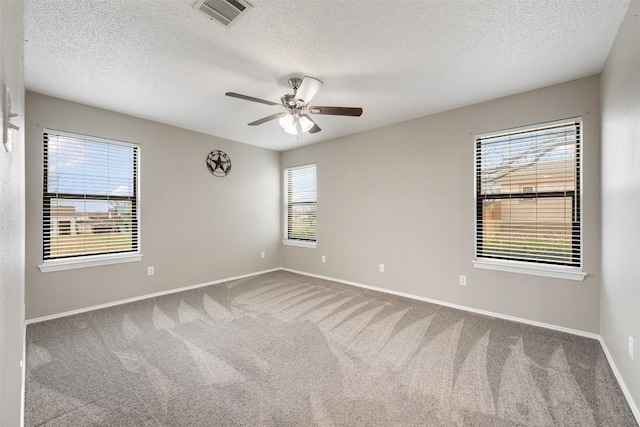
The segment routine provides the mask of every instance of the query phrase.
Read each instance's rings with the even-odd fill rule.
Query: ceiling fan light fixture
[[[314,125],[314,123],[309,119],[306,117],[302,116],[299,118],[299,122],[302,132],[308,132]]]
[[[286,115],[280,118],[279,121],[280,126],[284,129],[285,132],[289,134],[295,135],[297,134],[296,121],[293,115],[291,114],[286,114]]]
[[[279,119],[279,123],[286,133],[294,135],[298,134],[298,125],[300,130],[300,131],[304,133],[309,132],[313,128],[314,124],[309,118],[302,116],[297,116],[293,114],[287,114]]]

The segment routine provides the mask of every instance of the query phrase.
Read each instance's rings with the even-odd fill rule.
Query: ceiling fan
[[[321,87],[323,83],[319,79],[307,76],[302,79],[298,78],[290,78],[288,82],[294,94],[286,94],[282,96],[280,103],[274,102],[232,92],[226,92],[226,96],[237,98],[273,106],[284,108],[284,111],[268,116],[247,124],[250,126],[257,126],[277,118],[279,118],[279,124],[287,133],[295,135],[301,132],[318,133],[321,129],[308,114],[316,114],[350,116],[362,116],[363,108],[347,107],[315,106],[309,106],[309,103]]]

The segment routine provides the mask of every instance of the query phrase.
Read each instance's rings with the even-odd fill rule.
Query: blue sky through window
[[[47,160],[48,176],[47,189],[48,193],[99,196],[106,197],[110,196],[134,196],[134,153],[135,147],[80,139],[59,135],[50,134],[48,142],[48,153]],[[90,200],[58,199],[58,205],[74,205],[77,212],[104,212],[117,203],[104,200]]]

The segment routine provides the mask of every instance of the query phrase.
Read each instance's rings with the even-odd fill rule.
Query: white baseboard
[[[493,317],[522,323],[568,333],[593,339],[600,340],[600,335],[593,333],[564,327],[498,313],[488,311],[466,306],[451,303],[388,289],[358,283],[320,275],[284,268],[281,270],[308,276],[337,282],[353,286],[385,293],[448,307],[465,311],[489,316]]]
[[[280,268],[272,268],[274,269],[265,270],[246,274],[207,282],[168,290],[150,294],[143,295],[136,297],[111,302],[78,309],[41,317],[26,320],[24,325],[27,325],[55,319],[65,317],[90,311],[119,305],[142,300],[161,296],[198,288],[250,277],[262,274],[280,270]]]
[[[605,354],[610,366],[627,401],[636,419],[636,421],[640,426],[640,411],[631,394],[620,372],[617,367],[613,358],[603,338],[600,335],[599,340]]]

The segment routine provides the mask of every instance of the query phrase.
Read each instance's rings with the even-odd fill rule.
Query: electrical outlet
[[[379,270],[380,272],[384,272],[385,271],[385,267],[383,263],[380,263],[379,266]]]
[[[154,275],[154,266],[149,266],[147,269],[147,275],[150,276]]]
[[[629,349],[628,348],[629,354],[629,356],[633,361],[634,357],[634,341],[632,337],[630,335],[629,337],[629,341],[628,345]]]
[[[321,258],[322,262],[322,263],[326,263],[326,256],[324,255],[323,254]]]
[[[468,285],[467,284],[467,279],[465,275],[460,275],[459,278],[459,285],[464,286]]]
[[[261,254],[261,258],[264,259],[265,257],[266,256],[264,251],[262,251]]]

